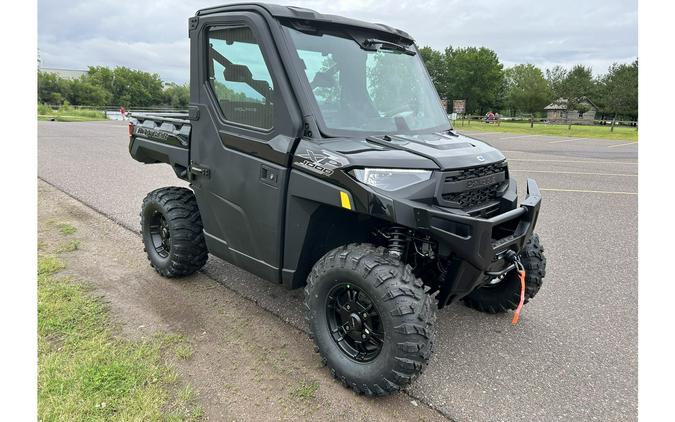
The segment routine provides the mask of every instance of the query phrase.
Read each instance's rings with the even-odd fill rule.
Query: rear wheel
[[[430,356],[434,338],[435,307],[432,298],[426,294],[422,281],[412,275],[410,266],[389,255],[386,249],[366,244],[351,244],[330,251],[315,264],[310,274],[305,291],[305,305],[315,347],[335,378],[344,385],[359,393],[370,395],[384,395],[399,390],[413,381],[426,366]]]
[[[519,303],[521,287],[519,277],[516,271],[511,271],[502,279],[496,279],[491,283],[477,289],[461,300],[465,305],[482,312],[494,314],[516,309]],[[525,304],[536,295],[542,286],[545,275],[546,261],[544,254],[544,249],[537,234],[533,234],[525,245],[520,255],[521,261],[526,271],[525,286]]]
[[[199,211],[193,192],[189,189],[177,187],[167,187],[153,191],[147,195],[143,202],[141,213],[141,231],[146,253],[152,267],[164,277],[178,277],[192,274],[200,269],[207,261],[208,255],[203,233],[203,228]]]

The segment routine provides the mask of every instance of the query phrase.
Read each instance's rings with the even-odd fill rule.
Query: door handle
[[[262,182],[275,187],[278,185],[278,171],[273,168],[263,164],[260,171],[260,179]]]
[[[190,164],[190,173],[194,175],[208,177],[210,177],[210,170],[206,167],[197,165],[196,163],[192,162]]]

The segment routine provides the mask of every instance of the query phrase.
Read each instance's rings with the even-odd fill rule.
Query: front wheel
[[[435,308],[433,300],[425,291],[423,283],[413,275],[410,266],[389,255],[385,248],[364,244],[351,244],[331,250],[315,264],[308,278],[305,290],[306,317],[310,326],[315,347],[335,378],[356,392],[368,395],[385,395],[398,390],[413,382],[426,366],[430,357],[435,334],[433,328],[435,317]]]

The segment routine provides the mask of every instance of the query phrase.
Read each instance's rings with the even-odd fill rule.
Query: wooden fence
[[[492,120],[483,115],[460,115],[454,121],[454,125],[459,127],[468,126],[479,124],[492,124],[500,126],[502,122],[525,123],[532,125],[537,124],[565,126],[606,126],[611,129],[612,125],[612,120],[600,120],[596,119],[591,121],[578,119],[559,120],[551,121],[546,118],[535,118],[528,116],[507,117],[501,116],[495,116]],[[614,120],[614,127],[634,127],[637,131],[638,121],[626,120]]]

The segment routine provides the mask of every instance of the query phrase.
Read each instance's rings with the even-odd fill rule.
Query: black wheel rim
[[[170,240],[170,233],[168,224],[163,214],[156,210],[151,216],[149,220],[149,231],[152,244],[156,252],[160,257],[164,258],[168,257],[171,249]]]
[[[326,305],[328,324],[332,337],[342,352],[352,359],[358,362],[368,362],[374,360],[381,352],[384,340],[384,333],[380,316],[372,300],[363,290],[352,284],[345,283],[335,286],[329,293]]]

